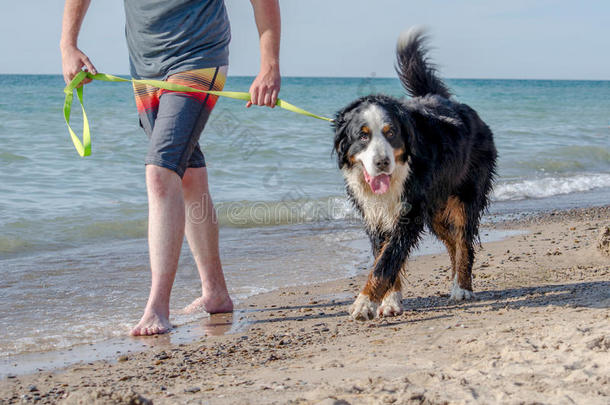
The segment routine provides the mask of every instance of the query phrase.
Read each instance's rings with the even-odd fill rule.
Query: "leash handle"
[[[128,82],[144,84],[167,90],[179,92],[194,92],[203,93],[245,101],[251,101],[251,97],[249,93],[245,92],[201,90],[186,86],[159,80],[137,79],[127,79],[107,74],[101,73],[94,75],[85,71],[80,71],[64,89],[65,99],[63,108],[65,121],[75,148],[81,157],[87,156],[91,155],[91,137],[89,124],[85,110],[83,100],[83,90],[84,86],[79,86],[85,78],[89,78],[93,80],[112,82]],[[73,94],[76,89],[78,99],[81,106],[83,117],[83,136],[82,141],[73,130],[70,125],[71,108],[73,99]],[[275,105],[283,109],[296,113],[325,121],[332,122],[332,119],[314,114],[278,98]]]
[[[87,72],[81,70],[73,79],[70,84],[68,84],[64,90],[65,96],[64,106],[63,108],[65,121],[75,148],[81,157],[88,156],[91,154],[91,138],[89,125],[83,102],[83,87],[77,87],[87,76]],[[70,125],[71,106],[73,99],[73,91],[76,87],[78,99],[82,108],[83,122],[83,139],[82,142],[72,129]]]

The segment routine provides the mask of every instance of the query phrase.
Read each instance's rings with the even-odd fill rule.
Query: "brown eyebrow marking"
[[[362,126],[361,131],[366,134],[370,134],[370,129],[369,127],[365,125],[366,126]]]
[[[387,124],[382,128],[382,132],[385,133],[386,133],[391,130],[391,128],[390,124]]]

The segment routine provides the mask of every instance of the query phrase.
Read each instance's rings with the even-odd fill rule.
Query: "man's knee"
[[[185,192],[204,188],[204,191],[207,191],[207,173],[205,167],[201,167],[199,168],[187,168],[184,175],[182,179],[182,186]]]
[[[169,169],[150,164],[146,166],[146,181],[149,193],[154,194],[156,196],[163,197],[171,193],[175,192],[176,184],[180,184],[180,178],[177,173]]]

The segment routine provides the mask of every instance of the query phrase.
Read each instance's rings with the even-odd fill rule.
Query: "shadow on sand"
[[[565,284],[556,284],[498,290],[476,291],[476,300],[457,303],[449,301],[448,296],[437,295],[424,297],[408,297],[402,300],[405,313],[395,318],[383,318],[383,320],[391,321],[392,325],[417,322],[441,318],[451,318],[448,314],[434,314],[442,311],[445,312],[452,309],[469,310],[484,309],[494,311],[501,309],[516,309],[524,307],[540,307],[555,306],[595,308],[605,309],[610,308],[610,281],[594,281],[588,282]],[[301,316],[280,316],[267,319],[249,320],[249,324],[317,319],[321,320],[347,316],[347,310],[353,300],[334,301],[328,303],[310,304],[291,306],[279,306],[270,308],[248,309],[243,310],[243,314],[258,312],[270,312],[311,309],[311,313]],[[412,312],[423,313],[429,313],[429,317],[413,319],[404,319]],[[323,310],[333,307],[345,307],[345,311],[327,313]]]

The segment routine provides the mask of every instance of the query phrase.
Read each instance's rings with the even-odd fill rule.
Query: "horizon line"
[[[532,78],[510,77],[451,77],[447,76],[442,78],[449,80],[501,80],[544,81],[599,81],[601,82],[610,81],[610,78],[606,79],[594,79],[572,78]],[[282,75],[281,78],[296,78],[319,79],[394,79],[398,80],[398,77],[394,76],[374,76],[370,75],[362,76],[318,76],[296,75]],[[0,72],[1,76],[19,75],[24,76],[64,76],[60,73],[10,73]],[[227,77],[242,78],[253,78],[257,76],[253,75],[243,75],[238,74],[234,75],[230,75]],[[115,75],[120,76],[131,77],[129,73],[114,73]]]

